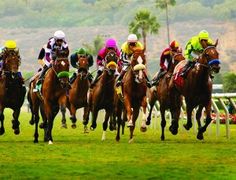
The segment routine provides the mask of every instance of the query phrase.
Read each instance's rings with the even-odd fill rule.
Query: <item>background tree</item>
[[[129,23],[129,30],[130,32],[135,34],[139,37],[142,36],[143,40],[144,46],[147,47],[146,45],[146,41],[147,33],[152,33],[157,34],[160,27],[160,25],[157,21],[156,17],[152,15],[148,9],[140,9],[136,14],[134,18],[134,20]]]
[[[173,6],[177,3],[176,2],[175,0],[156,0],[156,7],[161,9],[165,9],[166,11],[166,20],[167,32],[168,46],[170,43],[170,39],[169,26],[169,22],[168,11],[168,7],[169,5]]]
[[[231,72],[227,73],[223,76],[223,91],[229,93],[236,92],[236,74]]]

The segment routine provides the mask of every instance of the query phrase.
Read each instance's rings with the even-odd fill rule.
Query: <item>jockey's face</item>
[[[63,42],[63,40],[62,39],[58,39],[54,42],[56,42],[56,45],[61,46]]]
[[[116,50],[112,47],[108,47],[107,49],[106,47],[107,51],[114,50],[114,51]]]
[[[132,42],[128,43],[129,46],[134,47],[136,46],[136,42]]]
[[[86,55],[84,54],[77,54],[78,59],[81,58],[86,58]]]
[[[171,48],[172,52],[177,52],[178,50],[178,48],[172,48],[172,50]]]

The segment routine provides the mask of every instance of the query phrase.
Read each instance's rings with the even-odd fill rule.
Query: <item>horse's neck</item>
[[[108,86],[106,85],[111,84],[112,84],[114,77],[114,73],[113,75],[109,75],[109,73],[108,72],[104,70],[102,75],[101,78],[102,85]]]
[[[51,68],[46,72],[45,76],[45,80],[43,81],[48,81],[50,85],[51,83],[54,87],[56,83],[60,83],[59,82],[57,79],[56,73],[54,72],[52,68]]]

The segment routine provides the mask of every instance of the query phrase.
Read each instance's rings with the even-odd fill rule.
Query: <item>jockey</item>
[[[140,42],[135,34],[130,34],[127,39],[127,40],[121,47],[121,55],[122,67],[123,65],[122,70],[117,80],[116,87],[118,87],[120,86],[124,75],[127,71],[130,64],[130,59],[133,53],[133,52],[130,47],[138,47],[142,49],[144,48],[144,47],[141,42]],[[146,73],[144,73],[145,77],[146,78],[148,87],[151,87],[150,82],[147,77]]]
[[[70,60],[71,64],[74,68],[78,69],[79,67],[77,63],[79,58],[82,57],[87,57],[88,59],[89,66],[90,68],[93,64],[93,56],[90,54],[88,52],[85,48],[78,48],[80,49],[76,49],[74,53],[70,56]],[[73,83],[74,79],[75,80],[77,75],[75,74],[77,73],[73,73],[73,74],[70,80],[70,83]],[[88,78],[90,82],[91,83],[93,79],[93,77],[89,71],[88,74]]]
[[[51,65],[56,58],[54,53],[56,49],[65,50],[69,50],[68,47],[68,45],[65,40],[65,34],[63,31],[59,30],[55,32],[53,37],[49,39],[49,41],[46,46],[41,49],[38,60],[41,65],[44,65],[38,80],[36,85],[36,89],[34,89],[35,92],[39,90],[41,88],[39,87],[41,84],[43,79],[46,72],[51,66]],[[44,52],[45,49],[45,56],[44,63],[42,63],[41,59],[42,59]]]
[[[109,50],[113,50],[115,51],[117,56],[120,57],[120,52],[117,46],[117,43],[115,39],[111,38],[107,40],[105,44],[105,48],[104,46],[101,50],[99,50],[97,57],[96,64],[97,62],[97,74],[94,80],[91,84],[90,88],[92,89],[97,81],[98,81],[98,77],[102,74],[104,67],[104,63],[105,59],[104,59],[109,51]]]
[[[186,65],[185,65],[181,74],[182,77],[186,77],[188,70],[192,68],[194,66],[195,62],[198,58],[198,57],[203,51],[204,50],[201,43],[204,41],[209,45],[213,45],[213,40],[209,37],[209,33],[205,30],[201,30],[198,35],[193,37],[188,41],[186,45],[184,55],[185,53],[185,58],[188,60]]]
[[[6,58],[7,52],[14,51],[16,52],[19,59],[21,60],[20,54],[19,52],[19,48],[17,46],[16,42],[13,40],[7,40],[4,44],[4,48],[3,46],[0,50],[0,75],[2,72],[3,64],[3,60]],[[17,72],[17,74],[20,79],[21,81],[22,79],[22,84],[24,83],[23,80],[23,78],[21,72]]]
[[[169,69],[170,66],[172,62],[172,57],[173,53],[174,53],[178,52],[179,48],[179,43],[175,40],[171,42],[168,48],[164,49],[164,50],[161,55],[160,58],[160,70],[158,74],[154,78],[152,82],[152,86],[153,86],[157,85],[161,77],[163,77]]]

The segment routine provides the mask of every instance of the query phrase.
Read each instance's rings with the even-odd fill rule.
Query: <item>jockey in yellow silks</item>
[[[116,87],[117,85],[117,87],[121,85],[121,82],[125,73],[126,73],[130,64],[130,59],[133,53],[133,51],[131,49],[135,47],[138,48],[144,49],[144,47],[141,42],[140,42],[135,34],[130,34],[127,39],[127,41],[122,44],[121,49],[121,59],[119,63],[118,64],[122,66],[122,70],[117,80]],[[147,86],[150,87],[151,87],[151,84],[145,72],[144,74],[147,81]]]
[[[184,66],[183,71],[181,74],[182,77],[186,77],[186,75],[189,69],[193,67],[200,54],[203,52],[204,48],[202,46],[201,42],[205,40],[208,45],[213,45],[213,40],[209,37],[209,33],[206,30],[201,30],[197,36],[194,36],[187,42],[184,53],[186,59],[188,60],[186,65]]]

